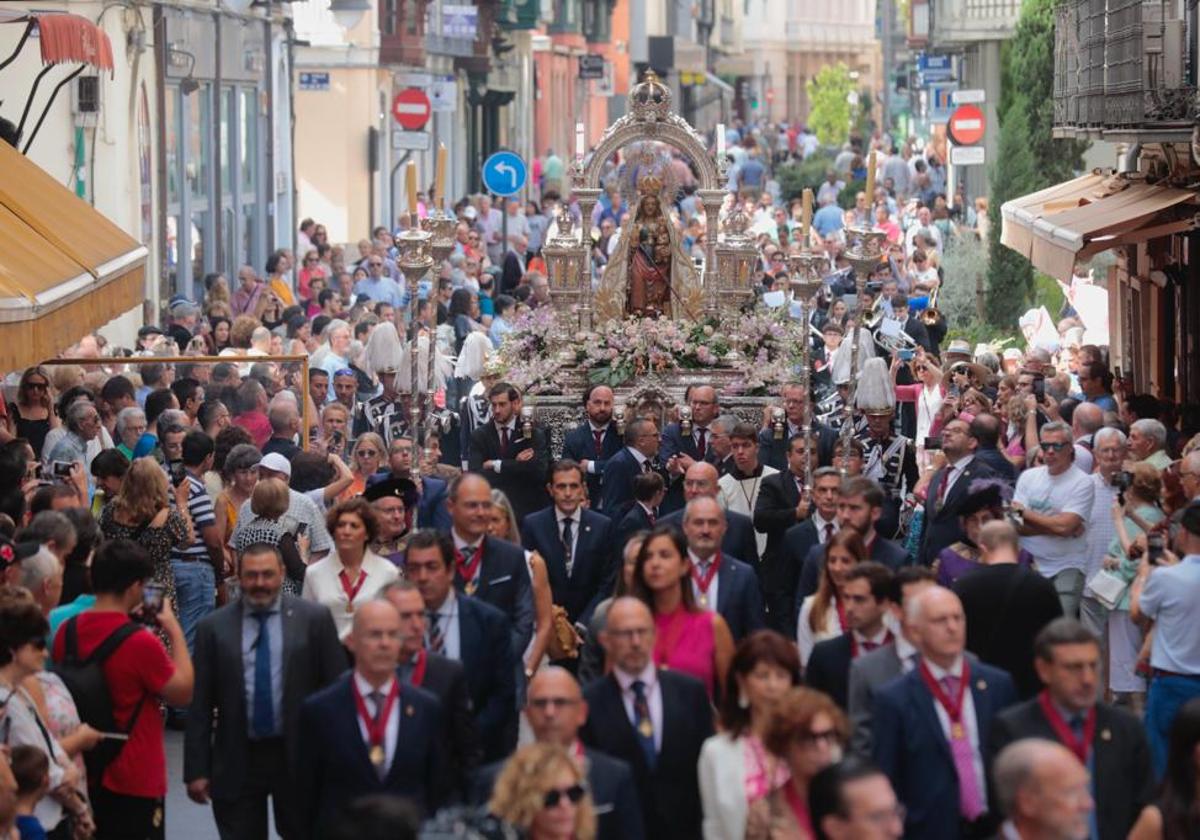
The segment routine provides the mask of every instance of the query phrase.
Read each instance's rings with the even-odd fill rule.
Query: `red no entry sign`
[[[958,145],[967,146],[976,144],[983,138],[986,124],[984,114],[980,108],[972,104],[965,104],[957,107],[951,115],[948,128],[951,139]]]
[[[425,92],[417,88],[409,88],[402,91],[395,96],[392,105],[392,114],[397,123],[406,130],[414,131],[423,128],[429,120],[431,113],[431,103]]]

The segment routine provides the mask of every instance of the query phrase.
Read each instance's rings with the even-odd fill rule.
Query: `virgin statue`
[[[695,269],[683,250],[679,235],[668,215],[664,212],[661,197],[663,182],[656,176],[648,173],[637,180],[638,203],[630,219],[621,231],[617,245],[604,271],[595,300],[597,314],[601,320],[641,317],[699,318],[702,309],[700,282]]]

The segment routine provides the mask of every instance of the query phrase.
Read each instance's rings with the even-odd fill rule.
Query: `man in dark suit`
[[[435,477],[421,474],[421,485],[416,507],[417,515],[412,527],[433,528],[443,531],[450,529],[451,521],[446,504],[448,490],[447,482]],[[414,443],[410,437],[398,437],[392,440],[389,449],[389,471],[382,471],[368,478],[367,485],[394,478],[401,478],[411,481]]]
[[[726,528],[721,547],[722,553],[740,559],[754,567],[758,565],[757,539],[753,523],[750,516],[725,509]],[[685,503],[701,497],[718,498],[720,475],[714,465],[704,461],[696,461],[685,471],[683,484]],[[682,529],[683,517],[683,508],[660,517],[660,522],[675,524]]]
[[[614,531],[616,547],[622,551],[630,536],[635,533],[653,528],[657,522],[659,507],[665,494],[664,478],[657,472],[645,472],[633,477],[633,490],[634,502],[617,524]]]
[[[545,562],[555,604],[563,607],[573,624],[591,604],[611,591],[615,572],[612,522],[607,517],[582,507],[585,491],[583,467],[572,461],[559,461],[551,468],[548,489],[554,504],[525,518],[520,527],[524,548],[539,554]]]
[[[550,461],[548,435],[543,427],[522,416],[522,398],[519,390],[510,384],[501,382],[492,387],[489,393],[491,420],[472,432],[470,442],[469,469],[486,477],[490,485],[506,493],[518,520],[546,505],[545,483]],[[528,437],[524,432],[528,425]]]
[[[691,582],[696,602],[703,607],[715,610],[725,619],[735,643],[751,633],[765,627],[765,615],[757,575],[750,565],[721,551],[725,528],[725,512],[715,498],[700,497],[688,502],[683,519],[683,530],[688,542]]]
[[[436,696],[440,702],[445,730],[443,738],[448,747],[447,770],[455,795],[465,795],[468,781],[481,762],[481,746],[468,682],[463,663],[426,650],[425,641],[428,628],[424,600],[418,587],[411,580],[401,579],[385,587],[381,593],[398,611],[401,623],[401,642],[399,675],[402,683],[422,688]]]
[[[998,448],[1000,433],[1000,420],[993,414],[978,414],[972,420],[970,426],[971,436],[976,442],[975,456],[977,460],[983,462],[1010,485],[1014,485],[1016,480],[1016,469]]]
[[[454,585],[459,591],[499,608],[506,616],[510,625],[512,661],[520,659],[532,634],[534,621],[531,583],[523,551],[520,546],[486,535],[493,508],[491,489],[483,478],[473,473],[464,473],[452,482],[449,489],[448,506],[453,524],[451,530],[455,568]]]
[[[844,480],[839,492],[838,507],[839,530],[852,527],[862,538],[867,550],[868,559],[881,563],[894,572],[912,563],[912,558],[899,544],[880,535],[875,528],[884,511],[885,494],[876,482],[863,476]],[[803,563],[795,607],[797,615],[804,598],[815,592],[824,568],[824,545],[815,545]]]
[[[659,451],[660,439],[657,427],[652,419],[638,418],[628,422],[625,428],[624,447],[606,462],[602,482],[602,496],[599,510],[615,522],[620,522],[633,503],[633,480],[636,475],[645,472],[657,471],[656,459]]]
[[[285,574],[281,555],[273,545],[252,545],[239,557],[238,576],[242,597],[205,617],[197,626],[193,659],[195,680],[184,745],[184,776],[189,797],[201,805],[211,801],[220,837],[267,838],[267,798],[271,797],[277,830],[285,839],[299,836],[295,819],[301,804],[296,797],[294,770],[297,766],[300,706],[306,696],[330,684],[345,668],[346,658],[327,608],[280,592]]]
[[[817,643],[812,650],[804,674],[805,684],[824,692],[834,699],[844,711],[848,705],[848,678],[852,662],[862,656],[894,642],[894,635],[884,623],[889,610],[893,574],[887,567],[867,560],[850,568],[846,574],[841,596],[849,629],[840,636]]]
[[[813,487],[810,492],[811,502],[806,518],[784,532],[779,558],[774,564],[778,575],[771,584],[776,589],[775,602],[771,602],[772,594],[768,592],[768,625],[790,636],[795,630],[798,614],[798,606],[811,591],[799,596],[798,589],[812,548],[823,546],[838,532],[837,507],[842,481],[841,473],[834,467],[819,467],[813,474]],[[809,571],[809,580],[814,592],[819,576],[819,567]],[[819,564],[821,555],[819,551],[813,562]]]
[[[581,737],[585,744],[626,762],[632,768],[641,806],[646,836],[662,840],[694,840],[701,835],[702,813],[697,768],[701,746],[713,733],[713,719],[707,692],[699,680],[675,671],[656,669],[652,657],[655,641],[655,624],[649,608],[639,600],[625,596],[612,602],[602,638],[613,672],[587,686],[584,693],[590,711]]]
[[[1073,752],[1090,773],[1093,799],[1096,805],[1090,836],[1105,840],[1124,840],[1143,809],[1154,797],[1154,777],[1147,738],[1141,722],[1128,712],[1096,700],[1101,651],[1097,638],[1075,619],[1059,618],[1047,625],[1036,637],[1033,648],[1035,668],[1045,688],[1039,696],[1007,709],[994,722],[991,739],[992,753],[998,755],[1005,746],[1019,739],[1036,738],[1058,741]]]
[[[794,558],[784,554],[785,535],[788,529],[808,519],[812,508],[811,489],[804,486],[807,472],[805,462],[806,436],[798,435],[788,441],[786,469],[762,479],[753,514],[753,523],[756,530],[767,535],[762,567],[762,578],[768,606],[770,627],[786,634],[792,629],[788,622],[794,595],[794,586],[799,574],[799,560],[806,556],[802,554]],[[811,452],[815,464],[817,453],[814,445]]]
[[[608,460],[623,448],[622,438],[612,420],[614,396],[612,389],[606,385],[592,385],[585,391],[583,401],[588,420],[564,434],[562,459],[575,461],[582,466],[587,477],[588,498],[594,508],[599,508],[602,496],[602,477]]]
[[[993,721],[1000,712],[1017,701],[1013,683],[1005,672],[979,662],[968,662],[964,656],[965,622],[961,605],[953,593],[939,586],[920,591],[906,606],[920,654],[916,668],[885,685],[875,696],[872,721],[873,758],[890,779],[907,812],[904,835],[916,838],[984,838],[995,829],[994,809],[989,807],[986,770]]]
[[[401,684],[397,676],[400,646],[400,618],[394,606],[384,600],[374,600],[358,606],[347,644],[356,657],[354,669],[304,701],[300,714],[299,797],[301,837],[323,838],[335,828],[342,810],[353,800],[365,795],[380,794],[404,797],[431,815],[445,799],[448,788],[441,738],[443,727],[439,699],[423,689]]]
[[[644,827],[633,775],[629,763],[584,746],[579,740],[579,732],[588,718],[588,707],[578,683],[567,670],[557,667],[549,667],[537,673],[529,683],[525,714],[537,742],[558,744],[584,764],[597,818],[595,837],[599,840],[643,840]],[[477,805],[485,805],[490,797],[495,781],[503,765],[499,761],[481,769],[476,775],[470,800]]]
[[[908,602],[920,591],[935,584],[936,578],[933,570],[919,566],[908,566],[893,575],[889,609],[899,630],[893,643],[860,656],[852,661],[849,669],[847,710],[851,725],[850,751],[863,758],[871,756],[871,735],[872,713],[875,694],[885,685],[897,677],[912,670],[919,655],[912,641],[913,636],[904,615],[904,604]]]
[[[784,414],[782,434],[776,435],[775,423],[770,422],[759,432],[758,439],[759,446],[758,461],[779,471],[787,470],[787,457],[788,441],[803,433],[805,415],[811,408],[808,391],[799,381],[783,385],[781,392]],[[834,430],[814,419],[811,425],[812,432],[816,437],[820,463],[826,465],[831,463],[832,449],[837,437]]]
[[[992,469],[975,456],[976,442],[966,421],[956,418],[946,423],[941,432],[942,449],[947,464],[936,471],[929,485],[924,508],[924,522],[918,562],[930,566],[942,549],[964,538],[960,515],[962,506],[969,496],[972,482],[996,477]]]
[[[666,467],[669,477],[667,493],[664,503],[664,511],[669,512],[682,509],[685,502],[682,482],[688,468],[697,462],[712,462],[716,460],[716,453],[711,446],[711,432],[710,425],[717,417],[720,409],[716,389],[707,385],[690,386],[684,394],[691,415],[686,432],[682,421],[668,424],[662,432],[659,456]]]
[[[515,707],[516,660],[511,652],[509,623],[504,614],[494,606],[454,591],[454,551],[449,538],[430,530],[421,530],[411,536],[405,559],[406,578],[415,584],[423,599],[426,612],[426,651],[463,663],[484,759],[496,760],[507,755],[515,747],[517,731]]]

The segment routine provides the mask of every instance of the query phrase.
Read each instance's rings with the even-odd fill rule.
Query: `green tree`
[[[807,125],[816,135],[820,143],[826,146],[839,146],[847,140],[851,126],[852,110],[848,97],[854,87],[849,70],[844,63],[824,66],[806,85],[808,97],[811,104]]]
[[[999,243],[1002,223],[1000,207],[1005,202],[1069,179],[1083,166],[1082,155],[1088,145],[1083,141],[1053,139],[1054,0],[1026,0],[1012,40],[1006,43],[1002,57],[1002,90],[999,106],[1000,134],[996,161],[992,163],[989,214],[990,219],[987,318],[994,326],[1011,328],[1033,298],[1034,272],[1028,260]]]

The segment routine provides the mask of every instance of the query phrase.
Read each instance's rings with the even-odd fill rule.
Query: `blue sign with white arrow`
[[[528,167],[519,155],[510,151],[497,151],[487,158],[482,169],[482,180],[487,190],[495,195],[507,197],[519,192],[525,184],[528,176]]]

